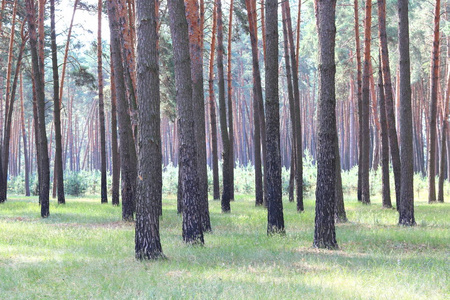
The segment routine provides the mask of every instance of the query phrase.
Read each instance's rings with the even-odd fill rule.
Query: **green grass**
[[[168,260],[152,262],[139,262],[134,259],[134,227],[132,223],[122,223],[120,208],[100,204],[100,198],[69,198],[66,205],[58,205],[52,200],[49,219],[41,219],[36,198],[13,197],[0,206],[0,299],[271,299],[450,299],[450,204],[429,205],[425,202],[416,201],[415,209],[418,226],[411,228],[397,227],[397,211],[382,209],[379,198],[374,197],[374,205],[363,206],[350,197],[346,197],[346,207],[350,223],[337,225],[337,238],[341,250],[329,251],[312,248],[314,217],[314,201],[310,198],[305,200],[305,213],[298,214],[294,203],[284,202],[286,236],[266,237],[267,212],[262,208],[255,208],[251,196],[237,196],[230,214],[220,214],[220,202],[210,200],[210,205],[213,233],[205,235],[205,247],[186,246],[181,240],[181,217],[176,214],[176,202],[174,197],[165,197],[161,225],[162,248]]]

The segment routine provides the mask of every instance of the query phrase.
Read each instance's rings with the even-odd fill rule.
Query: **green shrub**
[[[86,179],[83,175],[84,172],[67,172],[65,175],[64,181],[64,185],[65,193],[71,195],[75,196],[79,196],[84,195],[88,187],[88,185]]]

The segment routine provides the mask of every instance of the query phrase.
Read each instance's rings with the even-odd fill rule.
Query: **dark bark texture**
[[[137,42],[137,90],[139,114],[138,122],[139,132],[139,170],[137,182],[135,247],[136,258],[140,260],[147,259],[155,259],[164,257],[160,241],[159,230],[159,215],[162,198],[162,159],[160,129],[160,98],[158,52],[157,43],[158,38],[155,5],[155,1],[136,0]]]
[[[198,176],[197,155],[197,146],[195,138],[195,128],[192,101],[192,93],[191,64],[190,60],[188,28],[183,0],[169,0],[168,3],[170,26],[174,52],[175,80],[177,91],[176,100],[178,124],[179,152],[179,159],[181,163],[183,211],[182,212],[183,217],[182,234],[184,242],[191,244],[204,244],[203,230],[200,218],[199,204],[200,198],[200,185]]]
[[[333,249],[338,248],[335,231],[335,189],[336,157],[335,150],[337,140],[336,133],[336,121],[335,108],[336,104],[335,93],[335,76],[336,68],[334,51],[336,31],[335,22],[335,12],[336,0],[316,0],[316,16],[319,40],[319,90],[318,111],[317,134],[317,177],[315,223],[314,239],[313,246],[319,248],[324,248]]]

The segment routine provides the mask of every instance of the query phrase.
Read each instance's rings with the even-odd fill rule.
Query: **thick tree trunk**
[[[177,108],[179,147],[179,153],[183,177],[182,189],[183,205],[183,219],[182,234],[184,242],[191,244],[204,244],[203,227],[201,221],[199,207],[200,203],[200,184],[198,176],[197,155],[197,144],[195,138],[195,124],[192,103],[192,91],[191,66],[189,50],[189,42],[188,27],[186,19],[186,14],[183,0],[169,0],[168,3],[170,26],[174,52],[175,82],[177,89],[176,102]]]
[[[316,16],[319,40],[319,90],[317,136],[317,183],[316,196],[315,229],[313,246],[319,248],[324,248],[333,249],[338,248],[335,231],[335,189],[336,181],[335,177],[336,169],[336,145],[337,139],[336,135],[335,96],[335,76],[336,68],[334,51],[336,31],[335,22],[335,12],[336,0],[316,0]]]
[[[202,31],[200,24],[199,5],[197,0],[185,0],[186,10],[186,16],[188,23],[190,44],[191,70],[193,94],[193,109],[195,116],[195,131],[197,144],[198,166],[198,171],[200,183],[200,211],[202,224],[204,231],[211,231],[211,227],[208,204],[208,183],[207,172],[206,149],[205,119],[203,77],[203,66]]]
[[[386,25],[386,0],[378,0],[378,14],[379,34],[381,54],[382,68],[384,88],[387,123],[389,139],[389,145],[391,154],[394,177],[396,196],[396,203],[397,211],[399,208],[400,193],[401,181],[401,165],[398,142],[395,117],[393,94],[392,87],[389,63],[389,55],[387,42]]]
[[[385,99],[383,82],[381,64],[381,54],[380,56],[380,63],[378,77],[378,91],[380,116],[381,130],[381,152],[382,174],[382,204],[384,208],[392,208],[390,193],[389,167],[389,147],[387,121],[386,114]]]
[[[400,75],[399,94],[400,92],[400,128],[401,146],[400,150],[401,164],[401,193],[399,215],[399,225],[412,226],[416,224],[414,214],[413,164],[412,125],[411,93],[410,76],[409,32],[408,9],[408,0],[398,0],[399,29],[398,34],[399,43]]]
[[[103,55],[102,46],[102,36],[101,32],[102,28],[102,8],[103,0],[98,0],[98,22],[97,45],[97,71],[98,77],[99,115],[100,144],[101,168],[101,203],[108,203],[107,188],[107,171],[106,148],[106,143],[105,120],[104,102],[103,85],[103,72],[102,53]]]
[[[57,51],[56,37],[55,18],[55,5],[54,0],[50,0],[51,22],[51,44],[52,60],[53,82],[54,117],[55,139],[55,145],[54,176],[56,177],[58,198],[58,204],[65,204],[64,185],[63,167],[62,156],[62,145],[61,122],[60,110],[61,104],[59,94],[59,76],[58,72]]]
[[[440,38],[439,34],[440,18],[440,0],[436,0],[434,16],[434,30],[430,76],[430,95],[429,118],[429,129],[428,152],[428,202],[432,203],[436,201],[436,188],[435,184],[436,170],[436,144],[437,140],[436,133],[437,128],[436,124],[437,114],[437,101],[438,95],[439,73],[439,44]]]
[[[265,171],[267,178],[267,191],[268,223],[267,234],[281,233],[285,233],[284,225],[282,195],[281,168],[280,141],[280,123],[279,106],[278,83],[278,4],[277,0],[266,0],[266,55],[265,75],[266,97],[266,124],[267,168]]]
[[[370,63],[371,55],[370,57],[371,27],[371,17],[372,5],[371,0],[366,0],[365,9],[364,36],[365,40],[364,51],[364,62],[363,73],[362,92],[361,119],[360,123],[361,125],[360,129],[362,133],[360,142],[361,144],[361,160],[359,163],[361,166],[361,200],[363,204],[370,204],[369,172],[370,162],[370,118],[370,87],[369,83],[370,77]]]
[[[135,246],[135,254],[137,259],[142,260],[156,259],[164,257],[162,250],[159,233],[159,219],[162,197],[162,161],[160,127],[160,98],[158,52],[157,43],[158,37],[156,29],[157,24],[155,6],[155,1],[137,0],[136,4],[137,16],[137,90],[139,114],[138,122],[139,132],[139,170],[137,184]]]
[[[43,75],[40,71],[37,42],[36,26],[35,21],[35,14],[36,10],[33,0],[27,0],[26,3],[30,49],[32,57],[32,67],[35,83],[37,108],[38,124],[39,139],[38,143],[39,147],[39,165],[40,169],[39,184],[39,199],[41,206],[41,217],[45,218],[49,216],[49,199],[50,177],[48,150],[45,122],[45,99]]]
[[[118,108],[118,117],[120,140],[120,154],[122,177],[122,217],[124,221],[132,221],[135,210],[135,198],[137,171],[137,161],[136,152],[131,123],[128,101],[126,95],[126,89],[124,79],[124,75],[123,60],[121,56],[121,50],[120,37],[117,33],[119,27],[117,12],[117,4],[115,0],[108,0],[107,2],[109,19],[111,36],[112,37],[111,44],[112,60],[114,65],[115,79],[115,86]]]

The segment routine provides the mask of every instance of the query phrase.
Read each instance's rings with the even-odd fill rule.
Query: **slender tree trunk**
[[[64,186],[64,182],[62,156],[62,145],[61,122],[60,110],[61,104],[59,94],[59,76],[58,72],[57,51],[56,39],[55,16],[55,5],[54,0],[50,0],[51,22],[51,45],[52,59],[53,81],[53,89],[54,111],[55,144],[55,161],[54,176],[58,178],[56,180],[57,184],[58,200],[58,204],[65,204]]]
[[[399,43],[400,69],[400,82],[399,86],[400,98],[400,128],[401,146],[400,150],[401,164],[401,194],[399,214],[399,225],[412,226],[416,224],[414,214],[413,164],[412,125],[411,95],[410,74],[409,36],[408,5],[408,0],[398,0],[399,29],[398,34]]]
[[[158,53],[157,42],[158,38],[155,5],[155,1],[137,0],[137,66],[138,106],[139,116],[138,120],[139,134],[139,170],[137,184],[136,227],[135,234],[135,255],[137,259],[142,260],[158,259],[164,257],[162,250],[159,233],[159,220],[162,198],[162,161],[160,127],[160,99]]]
[[[228,131],[227,116],[227,111],[225,99],[224,69],[223,62],[223,31],[222,8],[221,0],[216,0],[217,10],[217,65],[218,79],[219,101],[219,108],[220,114],[219,116],[223,150],[222,159],[223,164],[222,171],[223,188],[221,202],[222,212],[230,212],[231,188],[232,189],[230,171],[231,167],[230,154],[230,140]]]
[[[294,141],[295,143],[296,158],[295,167],[296,172],[295,176],[297,191],[296,189],[297,203],[297,211],[301,212],[304,210],[303,197],[303,169],[302,160],[303,156],[302,135],[301,119],[300,104],[300,100],[298,72],[298,64],[295,53],[295,49],[294,45],[292,24],[291,20],[289,2],[285,1],[283,4],[284,9],[286,13],[287,23],[287,27],[290,49],[290,54],[292,69],[293,89],[294,101],[295,125],[296,137]]]
[[[24,105],[23,84],[23,80],[22,71],[20,74],[20,89],[21,111],[21,121],[22,133],[24,152],[24,164],[25,170],[24,168],[25,174],[24,173],[25,181],[25,196],[30,196],[30,185],[29,181],[30,167],[30,161],[29,159],[27,138],[25,126],[24,111]]]
[[[362,146],[363,134],[362,130],[363,126],[362,124],[363,120],[362,113],[362,83],[361,60],[361,48],[360,44],[359,21],[359,17],[358,0],[354,0],[355,37],[356,48],[357,72],[357,92],[358,114],[358,124],[359,126],[358,135],[358,180],[357,197],[358,201],[361,201],[362,177],[362,158],[361,156],[363,152]]]
[[[98,0],[98,22],[97,45],[97,71],[98,77],[99,115],[100,144],[101,168],[101,203],[108,203],[107,188],[107,177],[106,144],[105,119],[104,105],[103,84],[103,72],[102,53],[103,55],[102,46],[102,37],[101,33],[102,27],[102,10],[103,0]]]
[[[396,203],[397,211],[399,208],[400,193],[401,181],[401,165],[398,142],[395,117],[394,105],[392,87],[389,63],[389,55],[387,42],[386,25],[386,0],[378,0],[378,13],[379,35],[381,52],[382,68],[384,88],[387,123],[389,139],[389,145],[391,154],[394,177],[396,197]]]
[[[45,122],[45,98],[43,77],[40,71],[39,63],[40,63],[37,51],[37,39],[35,17],[36,10],[33,0],[26,0],[26,6],[30,47],[32,58],[32,66],[34,77],[36,93],[39,138],[38,142],[39,148],[39,165],[40,169],[39,186],[39,199],[41,206],[41,217],[45,218],[49,216],[49,198],[50,178],[48,150]]]
[[[285,233],[284,225],[282,195],[281,168],[280,143],[280,124],[279,105],[278,82],[278,4],[277,0],[266,0],[266,55],[265,75],[266,97],[266,118],[267,134],[266,138],[267,156],[267,168],[265,171],[267,178],[267,193],[268,221],[267,234]]]
[[[335,222],[338,223],[344,223],[348,221],[346,214],[344,202],[342,183],[341,169],[341,165],[339,149],[339,144],[340,143],[336,142],[336,176],[335,199],[336,199],[335,218]],[[338,136],[336,133],[336,137],[338,138]]]
[[[235,165],[234,144],[233,111],[234,113],[232,97],[233,92],[232,85],[231,65],[232,49],[232,29],[233,11],[233,7],[234,1],[230,0],[229,21],[228,28],[228,32],[227,69],[227,78],[228,112],[229,143],[230,142],[229,148],[230,162],[229,166],[230,168],[229,172],[230,180],[230,200],[234,201],[234,169]]]
[[[112,166],[112,205],[119,206],[120,190],[120,156],[118,146],[117,119],[117,112],[116,105],[117,101],[116,97],[115,74],[113,66],[113,62],[111,60],[111,74],[110,78],[111,84],[111,137]]]
[[[335,96],[335,74],[336,70],[335,57],[335,38],[336,34],[335,15],[336,0],[316,0],[316,16],[319,40],[319,90],[317,136],[317,183],[316,196],[315,229],[313,246],[319,248],[324,248],[333,249],[338,248],[335,231],[335,189],[336,181],[335,177],[336,165],[336,145],[337,139],[336,135]]]
[[[387,120],[386,115],[385,99],[383,81],[382,75],[381,58],[380,54],[380,62],[378,80],[378,91],[380,116],[381,130],[381,151],[382,173],[382,203],[384,208],[392,208],[390,193],[389,167],[389,152]]]
[[[444,201],[444,184],[445,172],[447,145],[447,139],[446,139],[448,128],[449,105],[450,93],[450,68],[448,68],[447,81],[447,86],[444,103],[444,117],[442,121],[441,149],[440,158],[439,176],[438,187],[438,196],[437,201],[443,203]]]
[[[439,44],[440,38],[439,34],[440,18],[440,0],[436,0],[434,16],[434,34],[432,52],[430,76],[430,91],[429,122],[428,157],[428,202],[432,203],[436,201],[436,188],[435,184],[436,170],[436,145],[437,139],[436,135],[437,103],[438,94],[439,72]]]
[[[177,93],[176,100],[177,106],[179,149],[183,178],[182,190],[183,204],[183,219],[182,234],[184,242],[190,244],[204,244],[203,227],[201,223],[199,207],[200,195],[200,184],[198,176],[197,155],[197,144],[195,138],[195,129],[192,102],[192,91],[191,66],[189,50],[189,44],[188,25],[186,19],[186,14],[183,0],[169,0],[168,4],[171,34],[174,47],[175,83],[177,87]]]
[[[255,177],[255,205],[260,206],[264,204],[264,194],[261,161],[261,123],[260,118],[264,118],[264,115],[259,113],[260,111],[260,102],[262,102],[262,95],[261,78],[259,64],[257,38],[256,20],[255,11],[255,0],[245,0],[248,15],[250,39],[251,40],[252,56],[253,92],[253,106],[254,114],[253,118],[254,122],[254,155]]]
[[[370,120],[370,87],[369,83],[370,77],[370,63],[371,55],[370,57],[371,27],[371,17],[372,5],[371,0],[366,0],[365,5],[365,9],[364,36],[365,40],[364,51],[364,62],[363,73],[362,92],[361,119],[360,123],[361,125],[360,129],[362,133],[360,142],[361,144],[361,160],[359,163],[361,166],[361,200],[363,204],[370,204],[369,172],[370,164],[370,126],[369,128]]]
[[[209,103],[210,111],[211,133],[212,155],[213,181],[213,199],[217,201],[220,197],[219,180],[218,157],[217,134],[217,122],[215,106],[214,87],[213,88],[214,76],[214,62],[215,48],[217,15],[216,12],[216,4],[214,1],[213,21],[212,34],[212,38],[210,48],[209,73]]]

